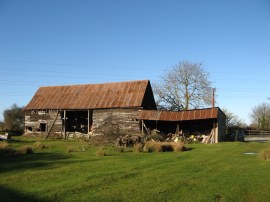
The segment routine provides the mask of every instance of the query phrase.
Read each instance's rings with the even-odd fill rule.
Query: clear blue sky
[[[266,99],[270,96],[270,0],[212,0],[208,1],[192,0],[91,0],[0,0],[0,114],[14,103],[23,106],[27,104],[39,86],[71,84],[94,83],[148,79],[153,82],[158,80],[165,70],[183,60],[189,60],[193,62],[203,62],[206,70],[210,73],[210,79],[217,90],[217,101],[220,108],[227,108],[249,124],[249,115],[253,107],[263,102],[270,102]],[[0,121],[4,117],[0,115]]]

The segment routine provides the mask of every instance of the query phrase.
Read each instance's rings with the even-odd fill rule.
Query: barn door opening
[[[86,111],[66,111],[65,125],[63,120],[63,127],[65,127],[67,133],[68,132],[73,132],[88,133],[89,128],[89,124],[92,124],[92,114],[91,112],[89,116],[89,112],[85,110]],[[62,115],[64,120],[64,112]]]

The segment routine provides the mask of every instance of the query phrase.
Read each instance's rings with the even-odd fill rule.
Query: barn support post
[[[142,119],[141,121],[141,134],[144,134],[144,128],[143,130],[144,125],[144,121]]]
[[[48,132],[46,137],[44,138],[47,139],[48,138],[55,123],[58,117],[59,111],[60,110],[57,110],[57,114]]]
[[[218,121],[214,120],[213,125],[213,137],[214,137],[213,141],[214,139],[213,143],[218,143],[218,139],[217,126],[217,122]]]
[[[177,123],[176,128],[175,134],[178,135],[179,135],[180,132],[179,127],[179,123],[178,125]]]
[[[63,138],[67,137],[66,136],[66,110],[64,110],[63,124]]]
[[[91,133],[90,132],[90,110],[88,110],[88,129],[87,134]]]

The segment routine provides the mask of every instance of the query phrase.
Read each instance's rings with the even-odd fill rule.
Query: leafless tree
[[[221,110],[225,113],[226,117],[226,124],[227,128],[235,126],[242,127],[246,126],[246,125],[243,120],[242,120],[235,114],[229,111],[228,109],[224,108]]]
[[[269,130],[270,128],[270,105],[267,103],[262,103],[262,104],[255,106],[252,110],[252,114],[251,112],[250,116],[252,120],[252,123],[258,127],[259,128],[265,130]]]
[[[211,83],[209,80],[209,74],[203,69],[203,65],[200,63],[195,63],[187,61],[182,61],[168,70],[161,78],[161,81],[154,84],[154,90],[158,106],[162,106],[169,110],[173,110],[178,111],[184,109],[198,108],[207,106],[211,105],[212,99],[212,90]]]

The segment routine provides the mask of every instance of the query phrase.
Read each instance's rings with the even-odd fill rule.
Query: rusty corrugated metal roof
[[[78,85],[56,86],[40,87],[35,94],[29,104],[23,109],[27,110],[38,109],[93,109],[110,108],[133,107],[141,107],[142,103],[148,84],[150,85],[149,80],[144,80],[140,81],[121,82],[115,83],[92,84]]]
[[[218,118],[218,112],[219,108],[217,107],[215,108],[200,109],[190,110],[185,110],[177,112],[169,111],[148,110],[140,110],[138,114],[138,119],[141,120],[148,120],[167,121],[180,121],[193,120],[210,119],[214,119]]]

